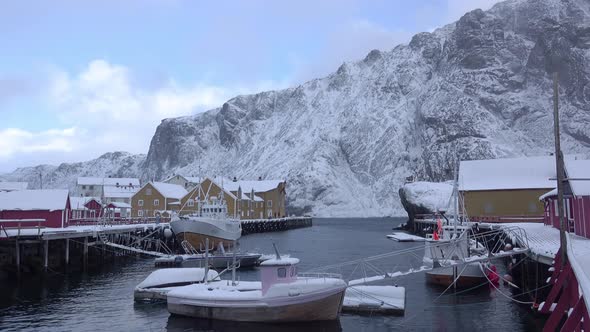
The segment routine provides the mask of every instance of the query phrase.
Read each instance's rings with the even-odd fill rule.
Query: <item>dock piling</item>
[[[69,238],[67,238],[65,244],[65,262],[66,266],[69,265]]]
[[[48,268],[48,240],[45,240],[44,243],[44,271],[46,272]]]
[[[21,261],[20,254],[20,245],[18,239],[14,242],[16,242],[16,260],[17,274],[20,274],[20,265]]]

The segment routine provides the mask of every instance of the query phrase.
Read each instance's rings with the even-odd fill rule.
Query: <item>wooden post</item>
[[[48,240],[45,240],[44,243],[44,271],[47,271],[48,267]]]
[[[88,237],[85,237],[84,240],[83,256],[83,260],[84,268],[86,268],[88,261]]]
[[[69,238],[66,238],[65,249],[65,262],[66,266],[69,265]]]
[[[20,265],[21,261],[20,254],[20,245],[18,239],[16,241],[16,260],[17,274],[20,274]]]
[[[553,78],[553,88],[554,96],[553,100],[554,112],[554,125],[555,147],[556,168],[558,199],[558,215],[560,227],[560,232],[561,258],[561,269],[565,266],[567,258],[566,251],[566,221],[564,217],[563,192],[564,173],[563,156],[560,147],[560,132],[559,123],[558,100],[558,73],[555,71]]]

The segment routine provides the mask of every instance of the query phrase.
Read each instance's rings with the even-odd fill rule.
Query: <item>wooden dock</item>
[[[313,223],[311,217],[287,217],[283,218],[267,219],[243,220],[241,221],[242,229],[242,235],[257,233],[271,232],[282,231],[299,228],[307,227],[311,227]]]

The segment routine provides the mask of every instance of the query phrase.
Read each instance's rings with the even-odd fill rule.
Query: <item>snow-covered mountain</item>
[[[58,166],[48,165],[41,165],[33,167],[25,167],[16,169],[14,172],[0,176],[0,181],[4,180],[9,181],[24,181],[29,183],[29,188],[32,189],[40,188],[42,180],[43,188],[62,188],[75,189],[76,181],[78,176],[117,177],[136,177],[142,174],[142,166],[145,160],[146,155],[133,155],[126,152],[113,152],[104,154],[98,158],[86,162],[70,163],[63,163]]]
[[[404,215],[398,192],[406,176],[414,175],[422,180],[439,181],[452,178],[454,160],[545,154],[552,150],[552,72],[559,71],[562,123],[562,149],[568,153],[588,154],[590,150],[590,3],[586,0],[513,0],[497,4],[490,11],[475,10],[466,14],[458,21],[430,33],[416,34],[407,45],[399,45],[389,52],[373,50],[361,61],[343,64],[334,74],[288,89],[235,97],[219,108],[193,116],[163,120],[157,129],[144,164],[138,163],[143,179],[160,178],[174,173],[235,176],[242,178],[285,178],[288,182],[288,202],[291,212],[311,211],[317,216],[367,216]]]

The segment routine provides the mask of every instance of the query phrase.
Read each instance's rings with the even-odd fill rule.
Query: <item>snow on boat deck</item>
[[[406,233],[400,232],[395,232],[387,236],[387,238],[395,240],[399,242],[421,242],[425,241],[425,238],[418,236]]]

